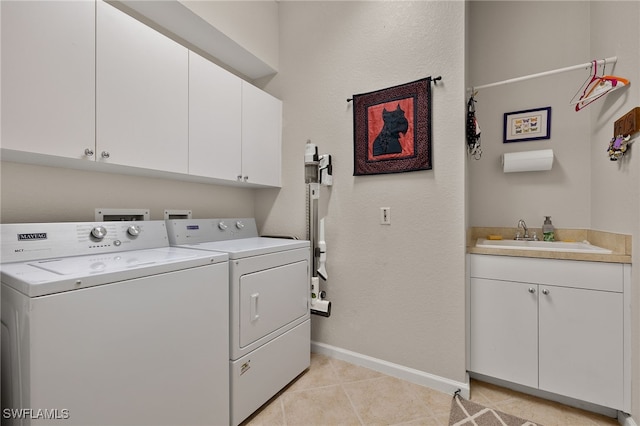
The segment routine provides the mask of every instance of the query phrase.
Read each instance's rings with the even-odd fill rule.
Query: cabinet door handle
[[[85,156],[90,157],[92,157],[94,155],[94,151],[92,149],[88,148],[84,151]]]
[[[547,289],[543,289],[542,292],[544,295],[547,295],[551,292]]]
[[[109,152],[105,151],[104,150],[101,154],[101,157],[105,159],[108,159],[110,156]]]
[[[536,289],[532,287],[528,289],[528,292],[532,294],[534,294],[536,290],[534,290]]]

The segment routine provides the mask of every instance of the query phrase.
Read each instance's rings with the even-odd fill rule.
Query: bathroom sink
[[[612,250],[606,249],[598,246],[592,245],[587,241],[579,242],[524,241],[520,240],[498,240],[478,239],[475,247],[482,248],[509,249],[516,250],[558,251],[563,252],[588,253],[601,254],[611,254]]]

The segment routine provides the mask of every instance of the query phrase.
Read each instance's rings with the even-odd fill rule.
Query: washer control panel
[[[6,224],[0,225],[2,239],[1,254],[3,263],[41,259],[56,257],[75,256],[96,253],[107,253],[116,251],[149,249],[169,246],[165,221],[151,221],[131,222],[123,221],[121,222],[91,222]]]

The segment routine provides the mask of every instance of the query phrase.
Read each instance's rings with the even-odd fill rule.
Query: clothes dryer
[[[307,368],[310,364],[310,243],[306,240],[260,237],[254,218],[200,219],[168,220],[167,227],[171,245],[181,247],[227,253],[229,257],[230,321],[230,350],[229,354],[230,372],[231,424],[235,426],[239,424]]]
[[[135,222],[9,224],[0,226],[2,238],[1,250],[2,392],[3,424],[32,425],[217,425],[229,423],[228,326],[228,254],[169,247],[165,221]]]

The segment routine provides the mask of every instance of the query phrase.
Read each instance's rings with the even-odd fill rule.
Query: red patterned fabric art
[[[393,173],[432,169],[431,158],[431,116],[430,89],[431,77],[413,82],[377,91],[353,96],[354,108],[354,175]]]

